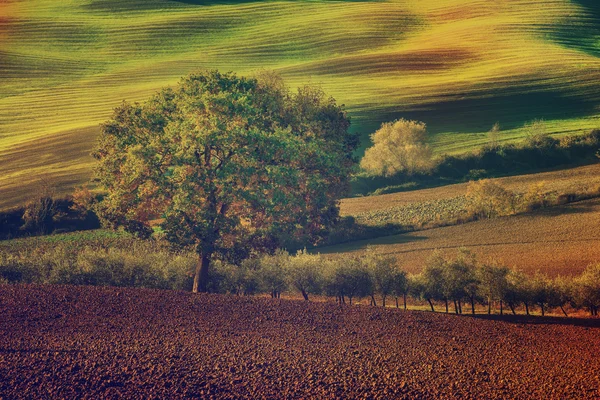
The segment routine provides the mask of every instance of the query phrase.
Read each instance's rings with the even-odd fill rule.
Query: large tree
[[[183,79],[177,87],[164,89],[142,104],[123,103],[103,126],[95,156],[98,161],[95,176],[106,192],[99,210],[104,219],[112,224],[147,233],[150,220],[158,220],[169,241],[179,244],[195,246],[199,259],[194,279],[193,291],[206,291],[211,259],[215,257],[241,260],[256,249],[275,249],[282,237],[316,241],[338,217],[338,199],[347,192],[350,171],[355,161],[353,153],[358,144],[357,136],[348,132],[350,122],[343,108],[317,88],[306,85],[292,94],[273,73],[250,79],[211,71],[191,75]]]

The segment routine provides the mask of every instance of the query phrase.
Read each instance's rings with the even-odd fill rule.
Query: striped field
[[[174,84],[180,77],[200,68],[215,68],[249,74],[261,68],[278,69],[292,87],[305,82],[319,83],[351,112],[355,128],[366,137],[382,122],[398,117],[419,118],[429,125],[436,152],[461,152],[486,142],[486,133],[497,120],[503,128],[502,140],[520,138],[524,123],[542,117],[551,132],[572,133],[599,127],[600,36],[598,32],[600,11],[594,0],[410,0],[368,1],[298,0],[294,1],[44,0],[0,0],[0,208],[13,206],[27,197],[40,179],[47,179],[64,192],[88,178],[94,161],[89,157],[99,125],[122,100],[142,100],[162,86]]]

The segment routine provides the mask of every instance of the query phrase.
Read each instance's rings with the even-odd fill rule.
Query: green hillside
[[[367,137],[380,123],[397,117],[416,118],[428,122],[436,152],[460,152],[486,142],[485,132],[498,120],[503,128],[504,140],[519,138],[523,124],[535,118],[543,118],[553,133],[572,133],[599,127],[600,13],[595,0],[429,0],[333,1],[319,0],[273,1],[65,0],[0,0],[0,172],[0,209],[22,201],[40,179],[47,179],[65,191],[88,178],[93,163],[89,155],[100,124],[121,100],[140,101],[162,86],[176,83],[180,77],[200,68],[215,68],[249,74],[261,68],[278,69],[292,87],[305,82],[319,83],[351,112],[355,129]]]

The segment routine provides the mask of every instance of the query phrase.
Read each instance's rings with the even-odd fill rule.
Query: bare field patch
[[[368,245],[374,246],[379,253],[395,255],[400,266],[411,272],[419,272],[435,249],[454,254],[462,247],[472,250],[483,261],[492,260],[532,273],[539,270],[552,276],[578,274],[589,264],[600,261],[600,200],[595,199],[547,209],[527,214],[488,220],[483,220],[460,225],[439,228],[328,247],[318,249],[323,253],[345,253],[365,250]]]
[[[0,397],[15,398],[75,397],[92,398],[336,398],[469,399],[540,398],[581,399],[598,397],[600,361],[595,350],[599,344],[598,321],[562,318],[518,317],[462,317],[415,311],[401,311],[363,306],[340,306],[334,303],[318,303],[140,289],[89,287],[12,285],[0,287],[0,337]]]

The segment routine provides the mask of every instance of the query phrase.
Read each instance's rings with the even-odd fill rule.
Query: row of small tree
[[[394,257],[379,254],[370,249],[362,255],[333,258],[302,251],[293,256],[281,251],[274,255],[248,259],[238,266],[217,262],[211,283],[213,291],[247,295],[258,293],[268,293],[274,298],[279,298],[284,291],[296,289],[307,301],[311,295],[323,295],[333,297],[341,304],[351,304],[358,299],[369,299],[371,305],[387,306],[390,298],[395,299],[395,307],[407,308],[407,298],[426,302],[433,312],[440,303],[447,313],[451,311],[460,314],[467,310],[474,314],[478,305],[484,305],[490,315],[495,308],[502,314],[507,310],[515,314],[521,306],[528,316],[534,307],[544,316],[550,310],[559,309],[566,317],[568,308],[589,310],[591,316],[596,316],[600,307],[600,264],[589,267],[578,277],[559,277],[552,279],[540,272],[530,277],[514,269],[491,263],[480,263],[473,254],[462,249],[456,257],[448,258],[436,252],[428,261],[420,274],[408,274],[398,267]]]

